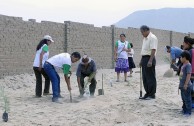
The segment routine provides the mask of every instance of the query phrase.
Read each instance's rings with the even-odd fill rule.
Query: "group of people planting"
[[[48,58],[49,56],[49,45],[54,42],[51,36],[47,35],[44,36],[44,37],[37,46],[36,51],[33,67],[36,78],[36,84],[35,93],[36,97],[41,97],[42,95],[42,75],[43,75],[45,79],[45,83],[43,95],[51,95],[49,91],[50,87],[50,80],[52,83],[52,90],[53,94],[52,101],[55,102],[60,103],[59,98],[63,98],[62,97],[60,93],[61,92],[60,87],[60,78],[58,72],[59,69],[62,69],[67,86],[69,91],[71,92],[70,75],[71,77],[71,64],[76,62],[80,60],[80,62],[77,69],[77,74],[76,72],[78,85],[80,91],[80,95],[83,95],[84,91],[84,79],[86,76],[90,76],[92,74],[96,74],[96,67],[95,63],[91,58],[86,55],[85,54],[82,58],[79,52],[73,52],[72,54],[66,53],[61,53],[50,58]],[[94,76],[93,78],[89,78],[87,81],[91,83],[90,86],[90,95],[94,95],[95,90],[96,86],[96,80]]]
[[[61,98],[60,82],[60,78],[58,74],[58,68],[62,69],[67,86],[69,91],[71,92],[70,75],[71,77],[71,64],[80,61],[78,65],[76,73],[78,86],[79,88],[80,94],[82,97],[85,91],[84,88],[84,77],[90,77],[87,81],[91,83],[89,87],[90,95],[94,95],[97,83],[95,77],[97,69],[94,60],[89,57],[85,54],[81,57],[80,52],[73,52],[72,54],[66,53],[62,53],[49,58],[49,45],[54,42],[51,36],[45,35],[44,37],[37,46],[36,51],[33,67],[36,78],[36,84],[35,93],[36,97],[42,97],[42,74],[45,79],[45,83],[43,95],[50,95],[49,88],[50,90],[50,80],[52,83],[52,91],[53,95],[52,100],[54,102],[59,102],[59,98]],[[183,101],[183,114],[187,115],[191,115],[192,103],[192,90],[193,92],[192,84],[194,80],[194,50],[192,46],[194,43],[194,39],[193,39],[185,35],[182,48],[167,46],[165,48],[166,51],[171,54],[171,65],[180,77],[179,89],[181,90],[181,97]],[[141,59],[139,65],[142,72],[142,76],[143,84],[146,94],[139,99],[146,100],[155,99],[156,87],[157,85],[155,69],[156,63],[156,58],[155,58],[158,46],[158,40],[156,36],[151,32],[149,26],[144,25],[139,28],[143,37],[143,40],[141,52]],[[116,41],[115,46],[114,55],[114,59],[116,63],[115,70],[117,74],[117,78],[116,82],[120,82],[120,73],[124,73],[124,81],[127,81],[127,76],[132,77],[133,70],[132,69],[136,67],[133,60],[134,51],[133,50],[133,44],[127,41],[125,34],[120,34],[120,40]],[[180,59],[178,63],[176,63],[176,58]],[[193,103],[194,101],[194,92],[193,94]],[[89,76],[94,75],[92,78]],[[129,72],[129,75],[126,73]]]

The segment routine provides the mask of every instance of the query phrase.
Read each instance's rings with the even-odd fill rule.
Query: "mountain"
[[[190,32],[194,33],[194,8],[164,8],[162,9],[155,9],[149,10],[137,11],[131,14],[114,24],[115,26],[123,28],[131,27],[138,28],[142,25],[146,25],[152,28],[158,29],[169,30],[186,33]]]

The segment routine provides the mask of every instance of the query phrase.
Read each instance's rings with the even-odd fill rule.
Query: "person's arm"
[[[114,47],[114,60],[117,61],[117,57],[118,45],[118,41],[117,41]]]
[[[92,65],[92,70],[90,76],[89,74],[88,82],[92,82],[91,81],[96,75],[97,71],[95,62],[93,60],[91,61]]]
[[[39,65],[38,71],[39,70],[40,72],[42,68],[42,66],[43,55],[47,52],[48,52],[48,46],[46,44],[42,49],[41,54],[40,52],[39,62],[40,60]]]
[[[186,66],[187,75],[186,78],[184,85],[184,90],[186,90],[188,86],[191,76],[191,66]]]
[[[126,49],[124,45],[123,51],[130,52],[131,52],[131,47],[129,41]]]
[[[150,58],[148,62],[148,65],[146,66],[151,67],[152,66],[152,62],[155,56],[156,49],[152,49],[151,52]]]
[[[150,46],[151,52],[150,58],[148,62],[147,67],[151,67],[152,66],[152,62],[155,56],[155,54],[157,47],[158,42],[157,38],[152,38],[150,42]]]
[[[188,73],[186,77],[186,80],[184,84],[184,90],[186,90],[188,86],[191,76],[191,73]]]
[[[171,59],[171,64],[177,63],[176,62],[175,52],[171,47],[171,53],[170,51]]]
[[[132,48],[130,52],[128,52],[130,55],[134,55],[134,50]]]
[[[77,78],[77,82],[78,84],[79,90],[82,90],[80,79],[81,73],[81,64],[79,64],[77,70],[76,74]]]
[[[70,76],[69,78],[68,76],[71,66],[67,64],[64,64],[63,67],[63,71],[65,80],[69,91],[71,90],[70,80]]]

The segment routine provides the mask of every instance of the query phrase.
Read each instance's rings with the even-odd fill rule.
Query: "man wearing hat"
[[[96,74],[96,70],[97,71],[95,62],[92,60],[94,59],[92,59],[86,55],[84,55],[81,59],[77,69],[76,75],[77,77],[77,81],[80,93],[80,95],[81,97],[84,93],[84,78],[86,77],[90,77],[92,74]],[[97,84],[95,77],[95,75],[93,78],[89,78],[89,80],[87,81],[91,82],[90,86],[89,87],[90,95],[93,96],[95,92],[96,86],[96,82]]]

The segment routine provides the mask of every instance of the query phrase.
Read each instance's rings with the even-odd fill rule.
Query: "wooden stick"
[[[103,86],[103,72],[102,75],[102,95],[104,95]]]
[[[72,95],[70,90],[70,101],[72,104]]]
[[[140,66],[140,97],[142,97],[142,68]]]

